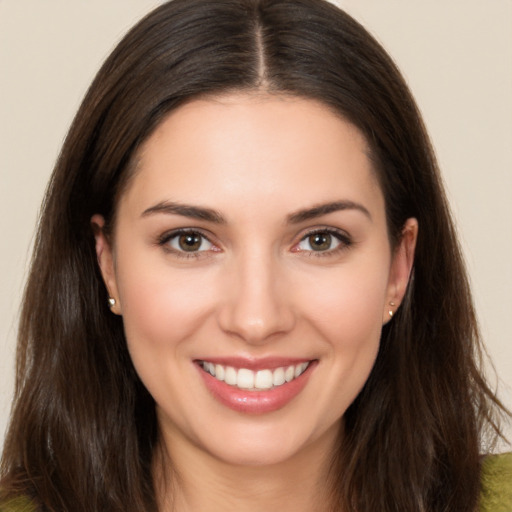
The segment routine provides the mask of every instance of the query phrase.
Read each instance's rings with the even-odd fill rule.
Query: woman
[[[509,458],[481,460],[480,445],[499,434],[500,405],[477,369],[480,345],[466,277],[435,162],[421,119],[403,80],[384,50],[349,16],[323,1],[175,0],[155,10],[124,38],[97,75],[71,128],[47,193],[20,325],[16,400],[4,450],[2,488],[6,506],[39,510],[241,510],[476,510],[488,507]],[[497,494],[498,506],[506,506],[506,489]]]

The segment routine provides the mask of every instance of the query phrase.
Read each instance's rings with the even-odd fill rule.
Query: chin
[[[329,443],[330,447],[336,442],[339,431],[340,420],[325,431],[313,428],[300,428],[306,426],[304,422],[296,421],[295,423],[299,428],[295,432],[290,422],[286,427],[270,422],[264,425],[241,425],[234,429],[228,428],[220,431],[218,436],[214,434],[203,445],[202,449],[207,451],[213,457],[227,464],[234,466],[261,467],[290,463],[304,457],[309,457],[317,445],[322,444],[327,438],[331,438]]]

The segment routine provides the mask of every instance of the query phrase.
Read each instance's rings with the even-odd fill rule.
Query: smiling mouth
[[[272,369],[264,369],[256,371],[244,368],[237,368],[201,360],[197,362],[201,368],[217,380],[225,383],[233,387],[247,391],[262,391],[277,388],[294,380],[304,373],[310,365],[311,361],[304,362],[294,365],[285,366]]]

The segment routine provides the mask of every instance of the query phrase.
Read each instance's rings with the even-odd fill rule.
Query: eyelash
[[[188,252],[184,250],[183,251],[170,247],[169,242],[183,235],[195,235],[201,237],[202,240],[207,242],[215,246],[208,236],[207,237],[204,233],[197,229],[191,229],[185,228],[183,229],[179,229],[164,233],[158,238],[158,245],[162,247],[167,252],[171,253],[177,257],[188,259],[192,258],[209,257],[211,250],[193,251]],[[218,252],[217,250],[212,252]]]
[[[301,238],[292,248],[292,252],[298,253],[302,253],[306,252],[310,257],[327,257],[334,256],[350,248],[354,244],[349,235],[342,231],[334,228],[318,228],[307,232]],[[158,239],[158,245],[164,248],[165,251],[171,253],[177,257],[187,259],[205,257],[211,256],[211,252],[219,252],[220,249],[213,250],[191,251],[180,250],[170,247],[169,242],[183,235],[195,235],[200,237],[205,241],[216,247],[209,237],[199,230],[195,229],[183,228],[164,233]],[[339,243],[337,247],[323,251],[307,250],[298,249],[298,246],[307,239],[318,234],[333,236]]]
[[[353,242],[349,235],[343,231],[333,228],[318,228],[307,232],[294,247],[293,252],[307,252],[309,257],[328,257],[335,256],[348,249],[353,245]],[[317,234],[328,235],[336,239],[340,243],[337,247],[323,251],[315,251],[313,250],[303,251],[299,249],[294,249],[300,244],[309,238]]]

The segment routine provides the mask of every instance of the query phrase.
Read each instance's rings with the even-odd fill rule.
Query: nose
[[[291,290],[286,284],[279,262],[271,257],[254,252],[246,257],[240,257],[231,268],[226,268],[226,277],[223,288],[224,296],[220,301],[221,306],[218,312],[218,322],[222,330],[230,335],[243,339],[247,343],[257,345],[264,344],[292,330],[295,324],[295,315],[291,301]]]

